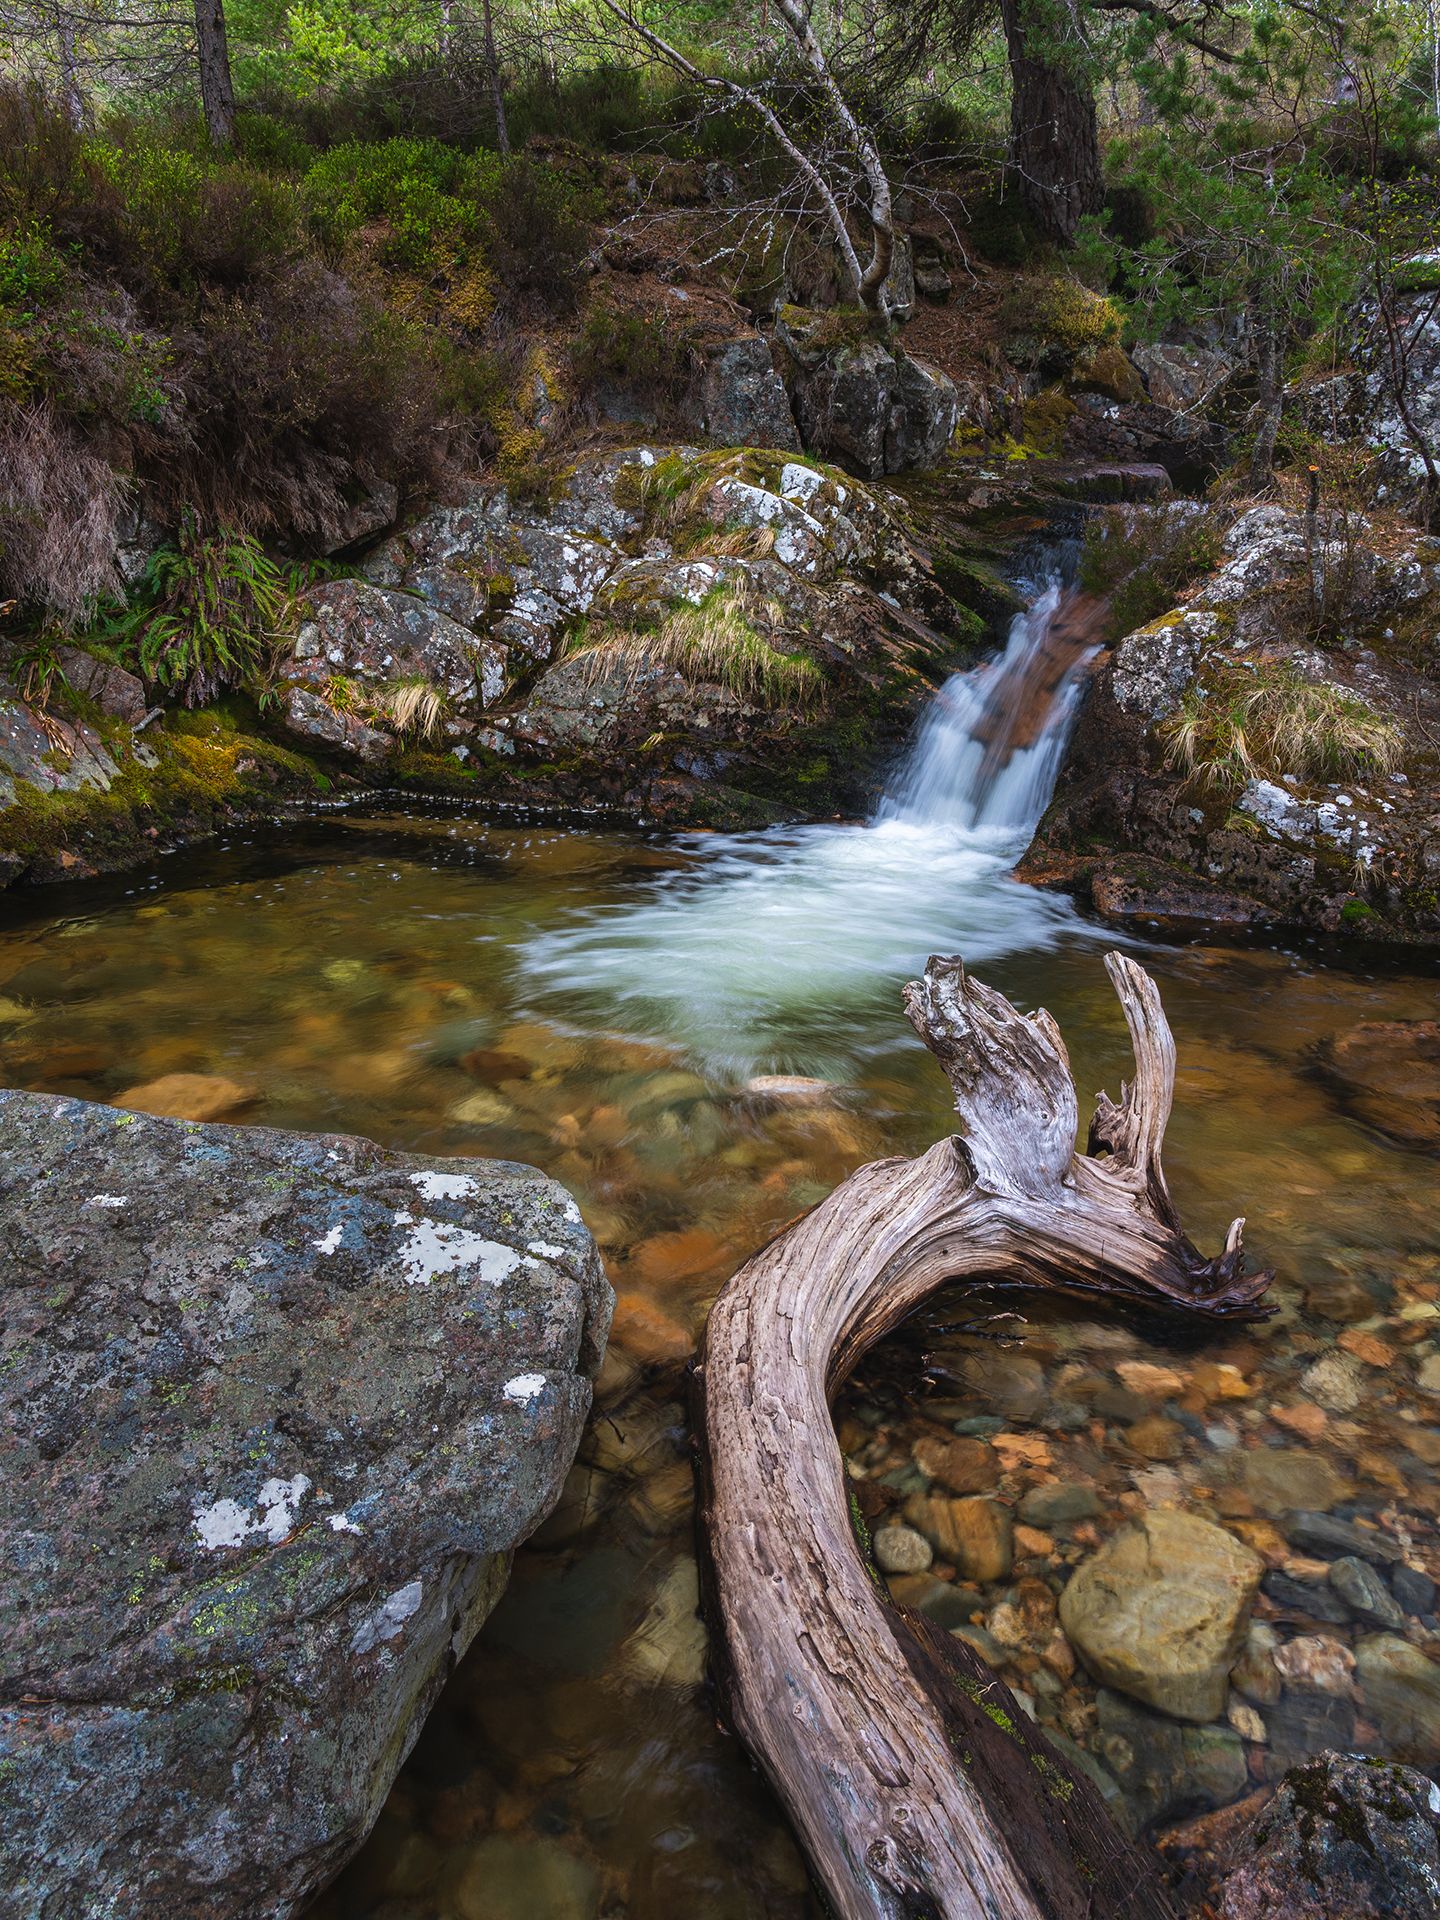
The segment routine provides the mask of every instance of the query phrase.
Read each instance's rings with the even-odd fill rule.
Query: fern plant
[[[101,622],[101,634],[126,649],[143,677],[165,688],[180,689],[186,706],[199,705],[223,688],[259,674],[290,593],[284,574],[251,536],[223,531],[203,534],[187,514],[174,545],[161,548],[151,557],[132,604]]]

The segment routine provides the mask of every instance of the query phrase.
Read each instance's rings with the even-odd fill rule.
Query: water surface
[[[1053,772],[1052,735],[980,773],[949,777],[976,727],[974,682],[955,682],[874,825],[669,839],[498,826],[476,818],[336,817],[274,849],[235,845],[118,886],[8,902],[0,932],[0,1058],[9,1083],[107,1100],[173,1073],[219,1075],[236,1086],[234,1117],[284,1127],[353,1131],[409,1152],[497,1155],[539,1164],[571,1187],[597,1235],[622,1303],[592,1430],[560,1511],[518,1559],[512,1588],[440,1703],[367,1846],[316,1909],[330,1920],[733,1920],[818,1913],[786,1828],[702,1692],[679,1364],[713,1294],[749,1251],[868,1158],[919,1150],[949,1130],[947,1087],[900,1017],[898,986],[933,951],[958,951],[1022,1006],[1047,1005],[1065,1031],[1083,1100],[1127,1071],[1125,1031],[1099,962],[1104,940],[1062,899],[1019,887],[1008,872]],[[920,1396],[921,1359],[902,1347],[842,1404],[842,1438],[865,1496],[882,1511],[924,1486],[912,1449],[929,1432],[1029,1436],[1031,1452],[999,1449],[995,1497],[1014,1504],[1045,1480],[1085,1482],[1099,1493],[1099,1534],[1148,1503],[1185,1505],[1262,1542],[1275,1572],[1301,1559],[1276,1527],[1274,1479],[1308,1456],[1332,1469],[1335,1513],[1402,1534],[1412,1564],[1438,1572],[1435,1402],[1416,1383],[1440,1317],[1440,1246],[1432,1161],[1377,1137],[1350,1119],[1315,1072],[1316,1043],[1362,1020],[1433,1016],[1434,982],[1415,973],[1343,974],[1295,952],[1141,949],[1162,988],[1181,1056],[1168,1166],[1187,1226],[1208,1250],[1236,1210],[1249,1213],[1254,1256],[1276,1268],[1277,1318],[1204,1348],[1155,1324],[1095,1325],[1080,1313],[1037,1313],[1011,1349],[950,1340],[934,1394]],[[1016,1647],[1005,1672],[1043,1722],[1106,1764],[1094,1686]],[[981,1631],[1028,1581],[1054,1586],[1089,1545],[1060,1528],[994,1583],[955,1583]],[[1300,1383],[1326,1357],[1356,1384],[1354,1401],[1287,1425],[1316,1396]],[[1318,1626],[1261,1599],[1279,1638],[1358,1639],[1355,1622]],[[793,1104],[748,1084],[776,1072],[828,1082]],[[1272,1716],[1287,1741],[1334,1727],[1302,1702]],[[1269,1732],[1244,1741],[1240,1792],[1267,1779]],[[1146,1359],[1177,1377],[1146,1398],[1116,1368]],[[1350,1699],[1353,1742],[1394,1752],[1391,1738]],[[1233,1367],[1244,1394],[1205,1398],[1208,1362]],[[1427,1648],[1440,1629],[1415,1616],[1403,1631]]]

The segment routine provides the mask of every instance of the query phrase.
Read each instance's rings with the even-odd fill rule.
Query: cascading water
[[[805,1072],[843,1079],[854,1061],[853,1009],[888,996],[934,952],[961,952],[973,963],[1087,932],[1067,899],[1020,885],[1010,874],[1052,792],[1094,643],[1080,602],[1052,579],[1013,623],[1005,649],[993,662],[951,678],[926,711],[912,747],[869,823],[690,838],[694,866],[664,875],[645,904],[595,910],[576,924],[536,937],[523,961],[541,995],[548,984],[595,999],[597,1014],[635,1032],[668,1031],[684,1038],[712,1070]]]
[[[1064,589],[1052,579],[1027,610],[1015,618],[1004,652],[993,662],[951,678],[924,714],[911,753],[876,811],[876,823],[900,822],[972,832],[986,828],[1028,836],[1049,802],[1081,691],[1081,671],[1095,651],[1085,619],[1075,619]]]

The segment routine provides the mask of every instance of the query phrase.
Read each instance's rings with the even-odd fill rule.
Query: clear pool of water
[[[121,884],[8,900],[0,928],[0,1060],[8,1083],[107,1100],[171,1073],[222,1075],[247,1096],[235,1118],[285,1127],[352,1131],[413,1152],[492,1154],[537,1163],[570,1186],[599,1240],[624,1307],[589,1441],[561,1510],[519,1558],[510,1591],[433,1715],[367,1846],[316,1908],[328,1920],[485,1920],[783,1916],[818,1913],[783,1821],[715,1716],[700,1683],[679,1359],[717,1289],[752,1248],[868,1158],[920,1149],[948,1130],[947,1088],[900,1016],[898,986],[930,950],[958,950],[1022,1006],[1047,1005],[1066,1033],[1083,1100],[1126,1070],[1125,1032],[1099,962],[1104,941],[1067,906],[1007,879],[1014,833],[898,822],[737,840],[550,831],[451,818],[337,817],[270,848],[234,845]],[[1433,1015],[1431,978],[1330,971],[1295,953],[1190,947],[1139,950],[1161,984],[1181,1056],[1168,1166],[1188,1227],[1207,1249],[1242,1210],[1256,1258],[1276,1267],[1277,1318],[1199,1348],[1158,1325],[1105,1326],[1054,1310],[1033,1317],[999,1367],[968,1367],[964,1341],[928,1404],[906,1351],[839,1409],[856,1473],[908,1498],[915,1435],[980,1420],[1046,1450],[1005,1457],[995,1496],[1014,1502],[1038,1479],[1083,1480],[1101,1494],[1100,1532],[1146,1502],[1185,1504],[1264,1541],[1276,1571],[1288,1556],[1251,1453],[1321,1457],[1334,1472],[1336,1514],[1400,1531],[1416,1566],[1438,1570],[1435,1401],[1416,1382],[1440,1321],[1440,1245],[1432,1160],[1379,1138],[1351,1119],[1315,1072],[1315,1044],[1360,1020]],[[1023,1648],[1007,1673],[1043,1718],[1105,1762],[1093,1688],[1080,1672],[1053,1690]],[[1302,1434],[1281,1417],[1314,1399],[1298,1383],[1326,1355],[1338,1360],[1357,1393]],[[1061,1532],[973,1599],[982,1628],[1020,1581],[1053,1575],[1078,1544]],[[778,1106],[746,1090],[751,1075],[778,1071],[828,1081],[812,1105]],[[1184,1376],[1151,1406],[1126,1402],[1118,1364],[1147,1359]],[[1208,1401],[1194,1374],[1207,1361],[1235,1367],[1246,1394]],[[1265,1743],[1246,1742],[1244,1791],[1265,1782]],[[1361,1700],[1356,1740],[1395,1750]],[[1147,1417],[1175,1428],[1144,1452],[1130,1441]],[[1310,1631],[1280,1614],[1282,1641]],[[1353,1643],[1354,1623],[1320,1631]]]

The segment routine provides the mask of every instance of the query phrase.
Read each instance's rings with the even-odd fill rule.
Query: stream
[[[270,843],[240,840],[159,861],[154,872],[0,903],[0,1054],[9,1083],[105,1101],[176,1072],[233,1082],[235,1120],[358,1133],[413,1153],[494,1155],[541,1165],[575,1192],[622,1301],[591,1430],[559,1510],[518,1558],[509,1591],[442,1697],[364,1849],[312,1911],[329,1920],[794,1920],[820,1914],[786,1825],[703,1692],[680,1365],[719,1286],[754,1247],[867,1159],[919,1150],[949,1130],[948,1087],[902,1020],[897,989],[934,952],[956,952],[1023,1007],[1048,1006],[1068,1042],[1082,1101],[1126,1072],[1127,1039],[1099,959],[1115,936],[1010,875],[1052,788],[1088,655],[1047,656],[1062,589],[1043,581],[999,659],[943,688],[871,821],[733,836],[552,830],[448,813],[333,815]],[[1133,944],[1162,989],[1181,1063],[1166,1165],[1187,1229],[1208,1252],[1241,1211],[1254,1258],[1277,1269],[1273,1320],[1204,1337],[1050,1305],[1005,1343],[935,1332],[927,1397],[915,1342],[898,1335],[836,1408],[842,1443],[871,1517],[929,1486],[916,1443],[955,1436],[992,1447],[995,1497],[1020,1504],[1037,1486],[1072,1489],[1071,1516],[1023,1528],[994,1579],[948,1581],[953,1613],[1047,1727],[1100,1768],[1120,1817],[1152,1828],[1247,1794],[1298,1753],[1346,1743],[1410,1757],[1440,1723],[1440,1698],[1412,1724],[1352,1686],[1353,1645],[1367,1629],[1335,1599],[1324,1565],[1276,1525],[1295,1506],[1400,1531],[1413,1566],[1440,1573],[1440,1399],[1420,1389],[1440,1318],[1440,1243],[1432,1161],[1361,1126],[1315,1072],[1316,1044],[1364,1020],[1434,1017],[1434,980],[1417,972],[1342,972],[1296,950]],[[1344,1650],[1342,1685],[1297,1654],[1231,1722],[1207,1729],[1207,1772],[1161,1722],[1124,1726],[1080,1669],[1045,1657],[1048,1593],[1125,1516],[1153,1504],[1201,1511],[1251,1541],[1271,1570],[1255,1616],[1281,1647],[1326,1637]],[[1417,1585],[1411,1637],[1440,1636]]]

